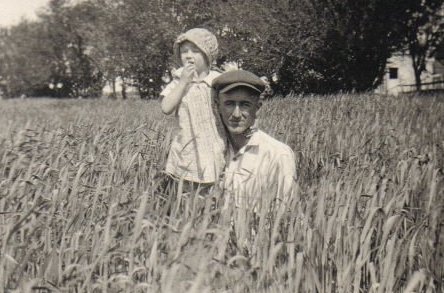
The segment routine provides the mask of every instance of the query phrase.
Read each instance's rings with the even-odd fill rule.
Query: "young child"
[[[193,185],[198,184],[206,186],[213,184],[218,178],[224,166],[225,140],[213,109],[214,105],[211,96],[211,83],[220,73],[210,68],[218,53],[218,43],[216,37],[206,29],[194,28],[180,35],[174,43],[174,55],[183,66],[173,73],[173,79],[161,93],[162,98],[161,107],[165,114],[176,114],[176,124],[165,170],[167,174],[177,180],[184,179]]]

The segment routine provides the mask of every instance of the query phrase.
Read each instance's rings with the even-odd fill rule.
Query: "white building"
[[[412,60],[410,56],[406,54],[398,54],[400,55],[395,55],[388,59],[384,76],[382,83],[376,90],[379,93],[394,95],[416,91],[415,76],[412,64]],[[444,62],[436,60],[435,58],[429,58],[426,62],[426,70],[421,75],[421,89],[426,91],[431,90],[444,90]]]
[[[408,54],[399,53],[389,58],[387,62],[385,74],[381,85],[377,90],[377,92],[388,94],[397,95],[404,92],[412,92],[416,91],[415,76],[411,56]],[[430,58],[426,59],[425,69],[421,74],[421,90],[427,91],[438,90],[444,90],[444,41],[438,47],[435,53],[436,58]],[[427,37],[428,32],[435,32],[442,29],[442,25],[444,25],[444,5],[442,5],[435,15],[435,19],[421,28],[419,31],[417,37],[420,45],[425,45],[427,41]]]

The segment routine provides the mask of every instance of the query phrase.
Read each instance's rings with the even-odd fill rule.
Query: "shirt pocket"
[[[246,183],[251,181],[255,181],[255,180],[257,176],[257,162],[256,164],[257,159],[248,154],[244,154],[239,163],[238,167],[236,171],[239,174],[237,174],[243,183]]]

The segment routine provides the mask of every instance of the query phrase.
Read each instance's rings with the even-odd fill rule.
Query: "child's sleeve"
[[[168,96],[173,89],[178,85],[179,81],[179,80],[175,78],[168,84],[167,84],[165,88],[161,91],[160,96],[163,97]]]
[[[178,85],[183,68],[178,68],[180,69],[174,70],[172,72],[172,81],[168,84],[166,86],[161,92],[159,96],[164,97],[170,94],[171,91]]]

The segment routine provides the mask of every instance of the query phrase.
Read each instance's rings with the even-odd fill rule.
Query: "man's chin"
[[[245,132],[247,128],[243,127],[232,127],[228,126],[227,128],[230,134],[234,135],[238,135],[243,133]]]

